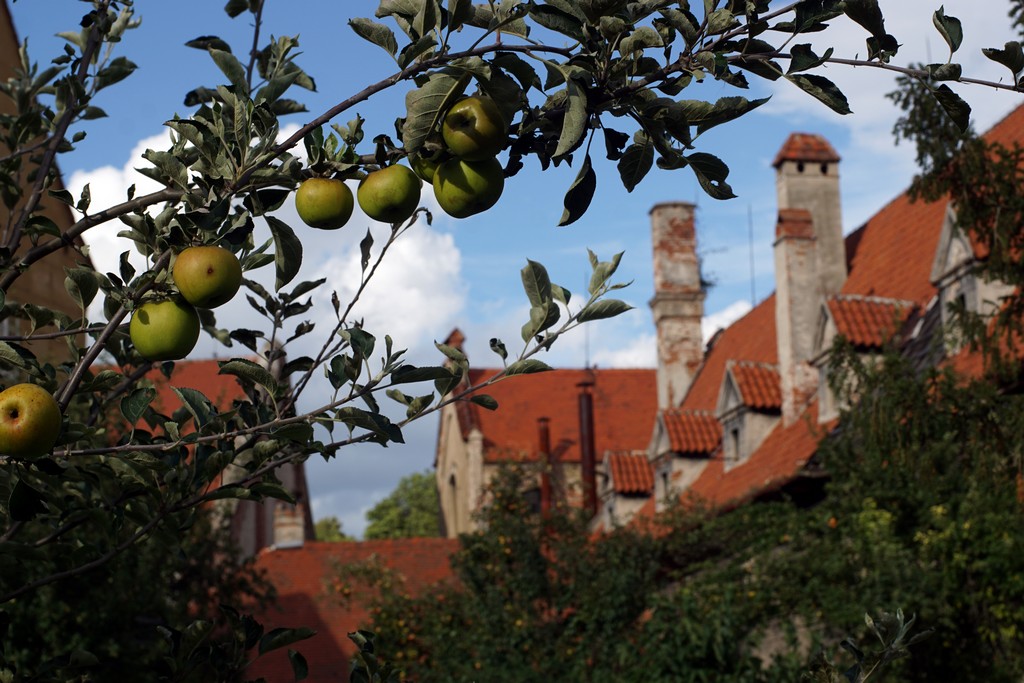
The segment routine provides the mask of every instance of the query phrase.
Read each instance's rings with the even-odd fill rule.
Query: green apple
[[[173,280],[184,299],[194,306],[202,308],[213,308],[223,305],[232,299],[240,288],[242,277],[242,270],[239,261],[235,255],[226,249],[216,246],[196,246],[187,248],[177,255],[172,270]]]
[[[508,126],[495,102],[487,97],[466,97],[455,103],[445,115],[442,125],[442,136],[447,147],[455,156],[468,161],[482,161],[494,157],[504,148],[508,134]]]
[[[428,183],[432,183],[437,167],[441,162],[437,160],[428,159],[417,154],[409,155],[409,162],[412,169],[420,179]]]
[[[320,229],[337,229],[343,227],[351,217],[354,207],[354,199],[351,191],[343,181],[337,179],[319,178],[309,178],[301,183],[295,195],[295,206],[300,218],[309,226]]]
[[[392,224],[404,222],[413,214],[419,204],[420,197],[421,181],[409,167],[399,164],[395,164],[370,173],[360,183],[357,190],[357,199],[360,207],[371,219]]]
[[[50,453],[57,439],[61,426],[62,418],[59,406],[54,398],[48,391],[37,385],[28,383],[22,383],[10,387],[0,393],[0,454],[21,458],[36,458]]]
[[[177,360],[186,357],[197,343],[200,331],[200,319],[194,307],[185,301],[177,299],[167,299],[159,301],[149,301],[136,309],[129,326],[130,337],[137,351],[146,359],[152,361]]]
[[[441,208],[449,215],[458,218],[464,218],[485,211],[493,206],[501,196],[504,185],[504,174],[500,162],[493,157],[484,161],[472,162],[459,159],[452,159],[440,165],[436,171],[433,184],[435,196]]]

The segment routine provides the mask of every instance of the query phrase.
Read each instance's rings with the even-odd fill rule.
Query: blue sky
[[[527,258],[545,263],[554,281],[580,293],[588,276],[587,247],[603,258],[625,251],[618,277],[634,283],[621,294],[637,309],[615,320],[595,324],[556,345],[546,360],[560,366],[638,367],[654,364],[653,327],[647,305],[652,289],[648,209],[658,202],[683,200],[697,203],[698,237],[706,274],[715,282],[705,304],[710,334],[715,321],[727,322],[773,290],[772,256],[776,203],[771,159],[791,131],[814,132],[827,137],[843,159],[840,171],[845,231],[854,230],[908,184],[914,169],[912,149],[894,145],[890,132],[897,113],[883,95],[891,89],[892,77],[875,69],[832,66],[823,71],[845,91],[855,114],[843,118],[786,84],[743,93],[749,97],[771,94],[773,100],[752,114],[700,137],[698,149],[720,156],[732,169],[729,181],[739,198],[722,202],[705,197],[689,171],[655,171],[630,194],[622,188],[613,164],[594,154],[599,190],[588,214],[572,226],[557,228],[564,193],[576,171],[565,167],[542,172],[534,161],[508,182],[500,203],[486,214],[459,221],[435,211],[433,225],[418,225],[407,234],[360,306],[371,330],[390,332],[415,362],[437,362],[432,340],[443,340],[455,325],[466,333],[471,362],[485,367],[498,361],[486,348],[489,337],[500,336],[512,347],[527,310],[518,275]],[[143,25],[127,34],[117,50],[140,65],[134,76],[102,93],[96,103],[110,115],[89,125],[87,138],[58,162],[73,192],[90,182],[94,210],[122,200],[128,184],[142,182],[132,169],[143,164],[141,151],[162,144],[163,122],[177,114],[187,116],[183,95],[196,86],[217,84],[220,75],[205,53],[184,47],[186,41],[201,35],[217,35],[245,54],[253,33],[247,18],[232,20],[220,10],[224,2],[207,0],[141,1],[135,7]],[[299,35],[302,66],[316,79],[318,93],[299,93],[311,113],[283,119],[298,126],[366,85],[390,75],[396,68],[386,52],[356,37],[346,24],[351,17],[374,15],[375,0],[266,0],[264,35]],[[314,457],[307,464],[315,517],[338,515],[347,532],[362,533],[365,510],[392,490],[402,474],[431,468],[437,421],[428,418],[407,430],[407,446],[350,448],[328,464]],[[371,221],[358,214],[347,228],[334,234],[304,230],[289,203],[277,216],[292,223],[306,244],[301,279],[323,276],[343,297],[358,272],[356,246]],[[994,80],[1005,79],[1002,69],[980,56],[980,47],[998,47],[1014,37],[1007,23],[1005,0],[949,0],[945,12],[963,20],[965,41],[957,55],[967,75]],[[20,36],[29,39],[30,54],[43,65],[62,48],[56,33],[74,29],[85,5],[74,0],[19,0],[10,7]],[[895,63],[945,60],[946,46],[930,23],[934,5],[920,0],[880,0],[889,29],[903,45]],[[400,86],[338,117],[343,124],[357,112],[366,119],[367,140],[381,132],[392,133],[394,119],[404,111],[404,90]],[[983,131],[1021,102],[1020,96],[978,87],[954,87],[974,108],[975,125]],[[836,47],[836,56],[864,54],[864,31],[850,22],[841,21],[813,42]],[[99,264],[128,248],[115,242],[116,225],[87,234]],[[254,321],[243,300],[217,312],[220,326],[251,326]],[[240,352],[203,339],[192,357],[227,357]],[[713,99],[736,92],[709,83],[693,86],[684,96]],[[305,408],[326,397],[326,387],[314,384]],[[327,293],[318,302],[329,306]]]

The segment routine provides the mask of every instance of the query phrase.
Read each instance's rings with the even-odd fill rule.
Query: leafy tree
[[[401,479],[393,492],[379,502],[366,513],[368,523],[365,533],[365,539],[376,539],[438,536],[440,527],[440,512],[435,480],[431,471],[409,474]]]
[[[342,524],[337,517],[332,516],[322,518],[316,521],[315,526],[316,539],[319,541],[337,542],[342,541],[350,541],[354,539],[342,531]]]
[[[117,50],[137,21],[131,0],[92,0],[81,18],[69,18],[64,51],[37,64],[23,44],[17,73],[0,87],[14,111],[0,115],[0,306],[0,315],[21,323],[20,332],[0,339],[0,361],[7,376],[34,382],[52,393],[64,420],[51,453],[0,455],[0,609],[45,613],[48,596],[135,562],[147,548],[172,554],[182,547],[198,511],[221,499],[291,498],[274,475],[278,467],[316,455],[330,459],[354,442],[401,443],[403,426],[453,401],[472,400],[494,409],[494,399],[455,391],[469,366],[459,350],[437,345],[449,362],[445,367],[414,367],[383,330],[367,330],[350,312],[392,247],[412,225],[416,215],[361,240],[363,276],[349,302],[334,294],[329,314],[304,319],[323,280],[298,282],[304,234],[273,214],[298,186],[311,178],[355,180],[412,154],[435,162],[447,155],[440,126],[451,104],[475,91],[498,103],[507,135],[503,176],[516,176],[533,156],[542,170],[565,162],[578,171],[564,198],[563,226],[583,216],[597,188],[591,149],[596,138],[630,190],[652,169],[690,169],[710,197],[732,197],[725,163],[695,146],[703,133],[763,105],[766,100],[729,96],[713,102],[679,96],[709,78],[742,90],[750,79],[785,80],[841,114],[849,111],[844,95],[819,70],[834,61],[888,69],[899,48],[875,1],[804,0],[773,9],[766,0],[707,0],[699,7],[666,0],[501,1],[475,5],[467,0],[380,0],[373,20],[353,17],[348,23],[357,35],[381,47],[397,65],[394,74],[343,98],[280,142],[281,118],[306,111],[299,98],[316,83],[298,62],[297,38],[272,35],[262,23],[264,0],[228,0],[225,11],[252,24],[253,38],[237,50],[217,36],[201,35],[186,45],[209,54],[220,83],[199,85],[184,95],[186,114],[166,121],[172,137],[168,148],[147,150],[138,164],[162,189],[140,196],[130,187],[122,203],[94,207],[87,187],[75,198],[59,185],[55,161],[88,135],[89,121],[105,115],[95,97],[132,75],[136,65]],[[246,398],[218,407],[197,390],[175,387],[180,407],[157,408],[146,373],[155,369],[169,376],[174,360],[144,358],[131,338],[130,317],[180,293],[171,269],[188,246],[221,246],[239,258],[247,300],[261,323],[254,329],[221,330],[212,311],[173,306],[184,325],[172,331],[177,342],[198,317],[205,333],[244,353],[220,363],[220,372],[241,384]],[[582,302],[530,260],[522,272],[529,309],[518,353],[497,338],[491,343],[504,368],[483,384],[548,368],[534,356],[583,322],[620,315],[629,306],[610,297],[620,254],[604,262],[591,253],[592,277]],[[292,644],[308,631],[264,632],[250,618],[225,606],[221,631],[205,619],[168,625],[166,666],[175,680],[209,680],[241,671],[249,655]],[[39,271],[58,251],[75,257],[64,284],[73,305],[70,313],[8,296],[14,283]],[[118,652],[77,653],[73,640],[56,638],[0,670],[6,679],[34,680],[51,675],[51,663],[90,666],[94,656],[118,660]],[[843,59],[796,41],[844,15],[866,29],[866,59]],[[83,234],[116,220],[128,242],[116,272],[97,272],[80,242]],[[368,131],[354,108],[387,88],[404,88],[407,103],[393,131]],[[943,83],[933,91],[943,109],[965,130],[968,106]],[[62,228],[44,198],[74,206],[83,217]],[[933,21],[955,53],[959,23],[939,11]],[[906,69],[911,76],[960,80],[958,68]],[[64,340],[69,354],[50,358],[33,341]],[[331,388],[301,411],[296,407],[324,375]],[[301,337],[317,340],[311,355],[288,354],[288,345]],[[989,55],[1012,66],[1020,50],[1004,48]],[[273,287],[254,281],[254,270],[273,267]],[[306,671],[300,654],[291,656],[297,678]],[[146,257],[144,270],[130,264],[130,251]]]

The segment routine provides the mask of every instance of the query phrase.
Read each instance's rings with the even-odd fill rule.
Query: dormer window
[[[781,388],[777,365],[745,361],[729,361],[720,391],[716,416],[722,424],[725,436],[722,455],[727,470],[745,462],[757,449],[776,423],[781,413]]]

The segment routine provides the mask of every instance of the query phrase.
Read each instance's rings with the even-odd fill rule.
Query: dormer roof
[[[736,391],[740,404],[753,410],[770,411],[781,409],[782,403],[780,379],[778,367],[773,364],[758,362],[730,360],[727,365],[724,382],[731,382]],[[720,412],[724,412],[734,406],[720,405]]]
[[[722,428],[720,423],[711,412],[674,409],[662,412],[661,419],[669,436],[671,451],[679,453],[697,455],[709,455],[719,447],[722,435]]]
[[[653,470],[645,452],[641,451],[634,452],[612,452],[608,454],[608,473],[611,479],[612,488],[617,495],[650,495],[654,487],[654,481]]]
[[[880,349],[900,331],[915,308],[913,303],[901,300],[857,295],[838,295],[828,299],[825,305],[829,316],[835,324],[837,334],[843,337],[856,347],[862,349]]]

